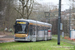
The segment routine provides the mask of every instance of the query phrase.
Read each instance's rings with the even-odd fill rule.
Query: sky
[[[59,4],[59,0],[38,0],[36,1],[42,4],[43,3],[51,3],[55,5],[58,5]],[[62,3],[61,11],[62,10],[63,11],[67,9],[69,9],[69,3],[71,3],[67,0],[62,0],[61,4]]]

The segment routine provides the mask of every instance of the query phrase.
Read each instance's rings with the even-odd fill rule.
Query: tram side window
[[[45,35],[49,34],[48,33],[48,29],[49,28],[45,27]]]
[[[35,26],[33,24],[33,35],[35,35]]]
[[[38,32],[40,30],[40,26],[38,26]]]
[[[43,32],[44,31],[44,27],[42,27]]]
[[[47,28],[50,29],[50,27]]]
[[[35,26],[34,25],[30,25],[30,35],[35,35]]]
[[[40,25],[40,29],[41,31],[44,30],[42,25],[41,27]]]
[[[45,30],[47,30],[47,27],[45,27]]]
[[[37,28],[36,32],[37,30],[37,34],[38,36],[39,26],[35,27]]]
[[[41,28],[41,32],[43,28],[42,29],[42,25],[40,28]]]
[[[36,25],[35,26],[35,35],[37,35],[37,31],[38,29]]]
[[[40,28],[39,30],[41,30],[41,25]]]
[[[40,28],[41,32],[43,29],[42,25]]]
[[[32,29],[33,31],[33,27],[34,26],[30,25],[30,34],[31,36],[33,34]]]

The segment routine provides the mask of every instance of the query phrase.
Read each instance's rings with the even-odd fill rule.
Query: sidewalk
[[[11,42],[15,41],[14,40],[14,36],[10,35],[0,35],[0,43]]]
[[[7,35],[0,35],[0,39],[1,38],[5,36]]]
[[[60,38],[60,40],[71,44],[75,45],[75,42],[73,41],[68,40]],[[59,37],[52,36],[53,39],[57,39]]]

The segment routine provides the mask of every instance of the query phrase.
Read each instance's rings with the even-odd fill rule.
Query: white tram
[[[48,40],[52,39],[52,35],[51,31],[52,25],[48,23],[38,21],[26,19],[16,19],[15,26],[14,24],[15,31],[14,40],[17,41],[31,41],[44,40]]]

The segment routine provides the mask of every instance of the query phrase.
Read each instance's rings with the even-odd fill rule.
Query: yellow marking
[[[27,37],[29,35],[27,34],[15,34],[15,37]]]
[[[29,23],[29,25],[33,25],[33,23]]]
[[[35,23],[34,25],[36,25]]]
[[[36,25],[36,23],[29,23],[29,25]]]
[[[42,26],[44,26],[43,24]]]
[[[29,23],[29,25],[35,25],[39,26],[50,27],[50,26],[39,24],[35,24],[37,23],[33,24],[35,23]]]
[[[41,26],[41,24],[36,24],[39,26]]]
[[[17,22],[17,24],[26,24],[26,22]]]

